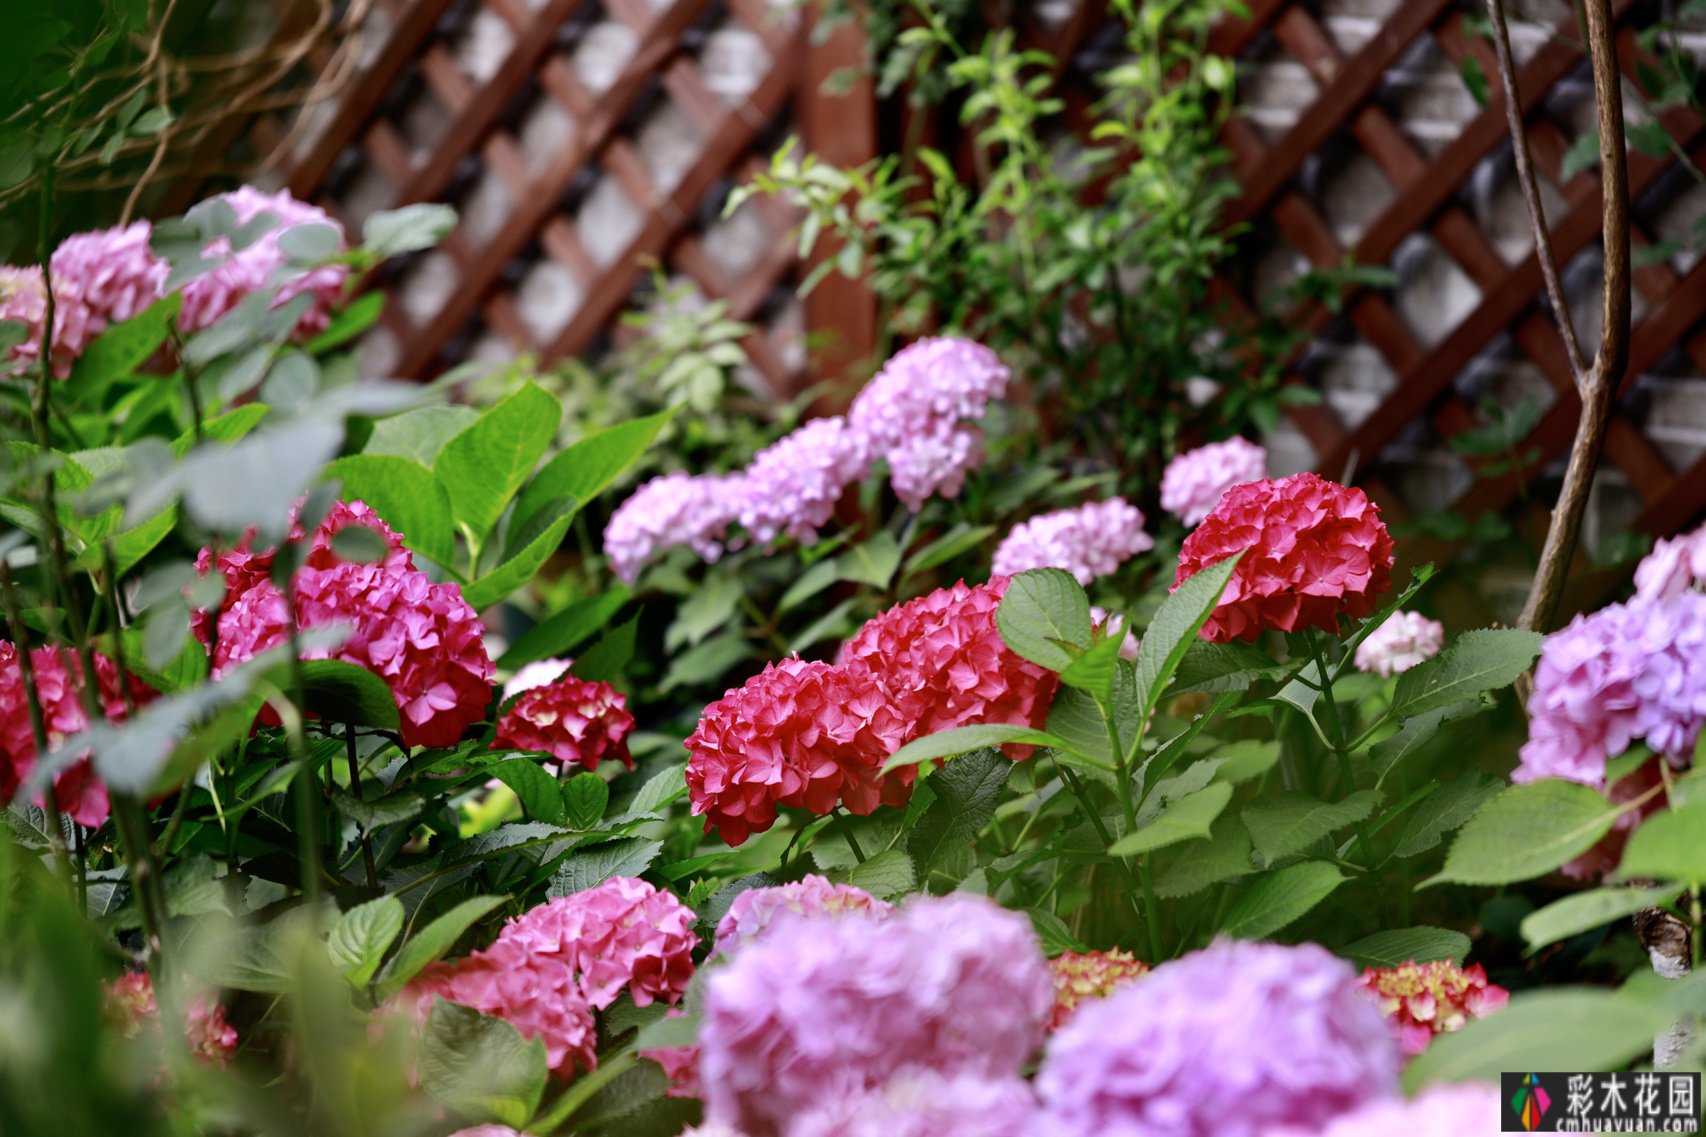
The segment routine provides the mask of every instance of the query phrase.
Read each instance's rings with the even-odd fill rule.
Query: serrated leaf
[[[571,498],[583,505],[594,500],[641,457],[677,412],[674,408],[653,415],[620,423],[588,435],[554,456],[534,477],[517,500],[515,518],[523,521],[554,499]]]
[[[997,750],[989,749],[967,754],[931,773],[925,782],[936,796],[910,833],[906,844],[926,886],[936,883],[957,884],[959,879],[941,881],[937,876],[957,852],[965,850],[992,819],[1014,764]]]
[[[1601,1071],[1618,1069],[1652,1048],[1655,1033],[1669,1025],[1669,1014],[1606,991],[1559,989],[1517,994],[1500,1013],[1470,1020],[1462,1029],[1438,1036],[1404,1070],[1405,1087],[1413,1093],[1428,1085],[1486,1079],[1490,1071],[1527,1070]]]
[[[362,228],[362,243],[369,251],[380,257],[390,257],[435,246],[455,227],[457,219],[456,211],[447,205],[433,203],[417,203],[394,209],[374,212],[367,217]]]
[[[1273,659],[1253,646],[1237,641],[1213,643],[1198,638],[1190,641],[1186,652],[1175,674],[1171,694],[1197,692],[1217,693],[1247,690],[1257,679],[1271,677],[1283,670]]]
[[[532,533],[524,545],[491,571],[461,586],[463,597],[476,612],[507,598],[530,580],[561,545],[577,509],[572,502],[564,501],[547,507],[537,518],[545,519],[539,529]]]
[[[615,683],[619,679],[635,651],[638,621],[638,614],[609,631],[571,665],[572,674],[582,679]]]
[[[1484,805],[1465,825],[1451,847],[1443,870],[1423,885],[1445,882],[1472,884],[1500,884],[1529,879],[1548,873],[1591,848],[1610,828],[1622,810],[1589,787],[1556,779],[1547,779],[1524,785],[1512,786]]]
[[[517,1129],[526,1125],[536,1111],[544,1091],[548,1071],[545,1046],[541,1038],[526,1039],[510,1022],[437,998],[427,1018],[417,1060],[421,1083],[437,1101],[473,1122],[491,1122]]]
[[[378,992],[382,999],[391,997],[428,965],[445,955],[474,924],[506,901],[503,896],[480,896],[465,900],[440,916],[409,938],[382,972]]]
[[[1237,938],[1260,939],[1279,931],[1307,913],[1334,891],[1346,879],[1337,867],[1322,861],[1304,861],[1268,873],[1247,884],[1228,911],[1224,922],[1219,930]]]
[[[1165,898],[1179,898],[1193,895],[1217,883],[1248,875],[1255,871],[1252,861],[1252,847],[1248,832],[1237,818],[1231,815],[1224,815],[1214,821],[1208,842],[1189,845],[1178,851],[1175,858],[1156,880],[1156,894]]]
[[[499,779],[517,795],[528,817],[553,825],[563,825],[567,823],[565,804],[561,783],[531,758],[511,758],[488,767],[486,772]]]
[[[1087,946],[1073,935],[1065,923],[1055,914],[1046,910],[1033,908],[1027,914],[1042,946],[1045,955],[1052,958],[1068,951],[1083,952],[1088,950]]]
[[[1628,917],[1643,909],[1665,905],[1676,899],[1676,888],[1655,888],[1643,889],[1621,888],[1601,888],[1567,896],[1527,915],[1522,921],[1520,930],[1531,951]]]
[[[1209,837],[1212,826],[1231,799],[1233,787],[1225,782],[1217,782],[1168,804],[1153,821],[1116,841],[1108,850],[1110,857],[1125,857],[1146,853],[1184,840]]]
[[[1200,571],[1179,585],[1162,603],[1144,634],[1136,664],[1138,693],[1144,708],[1153,709],[1221,597],[1241,555],[1235,555]]]
[[[1056,672],[1064,671],[1091,641],[1092,631],[1088,599],[1082,587],[1070,574],[1058,569],[1035,569],[1013,575],[997,611],[997,624],[1004,643],[1019,656]]]
[[[625,587],[618,586],[608,592],[575,601],[519,636],[498,661],[498,667],[511,670],[548,658],[567,654],[605,626],[631,595]]]
[[[916,878],[915,866],[907,853],[899,849],[889,849],[873,855],[849,868],[845,874],[845,882],[860,888],[880,899],[887,899],[904,894],[913,888]]]
[[[358,454],[337,459],[327,467],[324,480],[341,482],[341,497],[347,501],[360,500],[373,509],[416,552],[441,566],[454,566],[456,549],[451,523],[451,503],[444,486],[427,467],[412,459],[392,455]]]
[[[1367,818],[1381,797],[1376,791],[1364,790],[1352,794],[1338,802],[1323,802],[1301,793],[1286,792],[1247,807],[1241,815],[1258,854],[1270,864],[1286,856],[1300,852],[1337,830]]]
[[[447,491],[456,520],[480,541],[489,534],[507,505],[530,476],[555,435],[562,411],[559,402],[537,384],[530,382],[486,412],[479,419],[445,443],[433,463],[433,472]]]
[[[1695,886],[1706,883],[1706,804],[1697,803],[1681,808],[1667,810],[1646,818],[1630,837],[1622,855],[1617,875],[1622,879],[1644,878],[1680,882]]]
[[[1527,670],[1538,656],[1543,636],[1525,629],[1481,629],[1461,634],[1442,654],[1401,674],[1398,680],[1393,701],[1393,714],[1404,719],[1467,700],[1483,692],[1506,687]]]
[[[661,841],[635,837],[575,850],[553,875],[547,894],[554,898],[571,895],[593,887],[614,876],[636,876],[650,866],[663,846]]]
[[[561,794],[567,822],[573,829],[588,830],[594,828],[602,818],[608,804],[609,785],[595,773],[580,773],[561,786]]]
[[[999,724],[986,724],[954,728],[925,736],[903,746],[884,763],[883,772],[944,758],[949,758],[986,748],[1011,743],[1052,747],[1059,750],[1073,750],[1068,742],[1051,734],[1019,725]]]
[[[1416,753],[1431,740],[1445,724],[1479,713],[1487,706],[1480,695],[1475,698],[1438,707],[1408,719],[1397,733],[1372,746],[1368,752],[1376,775],[1377,786],[1402,762]]]
[[[1428,795],[1409,817],[1394,855],[1407,858],[1432,848],[1443,840],[1444,834],[1453,831],[1469,820],[1483,804],[1503,788],[1503,783],[1498,779],[1477,771],[1472,771]]]
[[[1471,947],[1470,937],[1458,931],[1426,926],[1384,930],[1337,949],[1336,953],[1359,967],[1389,967],[1412,961],[1423,962],[1446,960],[1461,961]]]
[[[301,665],[305,699],[308,710],[331,721],[394,731],[399,727],[398,709],[395,698],[383,680],[366,669],[338,660],[305,660]]]
[[[328,936],[327,950],[333,964],[354,986],[363,987],[376,974],[385,954],[402,930],[406,916],[402,903],[393,896],[383,896],[357,906],[342,914]]]

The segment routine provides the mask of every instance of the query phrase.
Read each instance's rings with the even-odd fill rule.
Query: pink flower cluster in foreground
[[[1002,641],[994,618],[1008,579],[999,577],[980,587],[957,584],[898,606],[872,619],[844,647],[836,665],[791,659],[777,663],[708,707],[686,745],[690,755],[686,775],[693,812],[732,846],[773,826],[780,806],[798,807],[822,815],[842,804],[856,814],[870,814],[879,804],[904,805],[917,771],[912,766],[881,776],[883,762],[906,742],[936,731],[976,723],[1037,724],[1046,714],[1056,682],[1055,674],[1014,654]]]
[[[1162,508],[1175,515],[1187,526],[1198,525],[1214,510],[1226,492],[1235,486],[1265,478],[1267,454],[1264,448],[1239,437],[1209,444],[1176,456],[1164,471],[1160,491],[1160,503]]]
[[[626,989],[638,1007],[659,1000],[678,1003],[692,976],[693,912],[672,895],[634,878],[614,877],[591,889],[547,902],[509,921],[491,946],[462,959],[429,965],[398,998],[398,1004],[423,1022],[438,998],[510,1021],[524,1037],[542,1040],[549,1068],[566,1080],[577,1067],[589,1070],[597,1064],[595,1010],[607,1007]]]
[[[847,487],[865,478],[876,460],[886,461],[895,493],[916,512],[930,496],[956,497],[967,473],[982,460],[982,434],[974,423],[1005,390],[1009,372],[987,348],[959,338],[921,340],[897,353],[859,395],[848,415],[812,420],[760,452],[744,471],[734,474],[666,474],[646,482],[616,510],[605,530],[604,549],[618,577],[631,584],[647,564],[672,547],[685,546],[708,562],[749,541],[765,545],[785,535],[803,543],[814,543]]]
[[[1230,489],[1182,547],[1174,588],[1195,574],[1238,553],[1243,553],[1220,601],[1202,631],[1204,638],[1214,642],[1253,640],[1264,630],[1297,631],[1314,627],[1335,633],[1340,614],[1356,619],[1372,614],[1378,597],[1389,588],[1395,548],[1377,508],[1363,492],[1305,473],[1282,479],[1247,483]]]
[[[1470,1082],[1432,1087],[1414,1099],[1381,1099],[1335,1118],[1323,1128],[1281,1128],[1268,1131],[1263,1137],[1400,1137],[1497,1137],[1505,1131],[1500,1120],[1500,1088],[1489,1082]]]
[[[1398,1027],[1401,1050],[1409,1057],[1425,1051],[1435,1035],[1460,1030],[1469,1020],[1502,1009],[1509,1000],[1509,991],[1490,983],[1480,963],[1464,968],[1448,960],[1424,963],[1408,962],[1392,967],[1366,969],[1359,983],[1376,998],[1381,1012]]]
[[[106,1016],[120,1036],[129,1039],[139,1039],[160,1030],[159,1011],[150,974],[134,970],[104,985],[104,1009]],[[192,1053],[200,1060],[216,1066],[224,1066],[234,1057],[239,1043],[238,1034],[225,1018],[223,1007],[215,999],[199,994],[190,999],[185,1012],[184,1031]]]
[[[0,808],[10,801],[33,770],[38,754],[20,655],[16,645],[0,639]],[[29,653],[37,696],[41,705],[48,748],[52,750],[90,725],[83,697],[83,673],[80,659],[67,648],[39,647]],[[57,772],[52,781],[59,810],[81,825],[94,827],[104,823],[109,813],[109,794],[86,757]],[[114,661],[98,653],[93,656],[102,712],[109,721],[122,721],[129,712]],[[130,679],[130,704],[145,702],[155,693],[134,678]],[[45,805],[44,794],[36,802]]]
[[[1153,541],[1145,531],[1142,512],[1119,497],[1040,515],[1014,527],[998,546],[993,559],[992,574],[1010,576],[1030,569],[1057,568],[1070,572],[1081,585],[1087,586],[1098,577],[1112,573],[1125,561],[1153,547]]]
[[[211,266],[183,285],[179,329],[190,334],[210,326],[250,295],[271,289],[275,308],[302,294],[312,298],[292,332],[302,338],[324,330],[342,294],[349,270],[337,264],[294,270],[279,241],[285,229],[312,224],[336,230],[338,249],[345,248],[342,229],[325,211],[297,200],[284,191],[271,194],[246,186],[208,200],[227,203],[241,226],[267,215],[274,222],[238,251],[225,236],[213,239],[200,253]],[[151,249],[152,225],[140,220],[127,226],[76,234],[63,240],[48,260],[53,287],[52,369],[59,378],[69,375],[77,358],[111,325],[132,318],[165,296],[171,265]],[[39,357],[43,322],[46,318],[46,290],[39,267],[0,266],[0,320],[24,322],[29,335],[6,353],[14,373]]]
[[[626,707],[626,696],[607,683],[567,675],[525,690],[496,723],[493,749],[510,748],[550,753],[564,769],[572,767],[593,772],[604,758],[614,759],[634,768],[626,741],[636,722]]]
[[[435,583],[416,567],[401,538],[361,502],[339,503],[308,539],[308,549],[291,585],[296,617],[302,628],[349,625],[352,634],[336,648],[309,650],[307,658],[333,658],[362,667],[385,681],[398,707],[404,745],[449,746],[486,713],[495,668],[482,642],[483,625],[454,583]],[[269,576],[276,550],[254,551],[247,543],[216,558],[227,584],[218,614],[212,661],[214,676],[289,640],[289,605]],[[371,528],[385,540],[388,555],[372,565],[340,560],[331,547],[331,535],[348,524]],[[205,573],[215,566],[211,549],[202,549],[197,566]],[[206,618],[195,628],[205,644],[209,638]]]
[[[1397,611],[1366,636],[1355,652],[1354,665],[1358,670],[1387,677],[1401,673],[1437,655],[1444,645],[1444,629],[1442,624],[1413,611]]]

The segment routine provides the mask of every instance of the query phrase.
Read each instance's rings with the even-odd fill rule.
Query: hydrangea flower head
[[[1396,1038],[1347,965],[1316,945],[1290,946],[1224,941],[1157,967],[1142,980],[1084,1006],[1053,1038],[1035,1083],[1044,1106],[1034,1137],[1254,1137],[1282,1124],[1316,1129],[1341,1113],[1397,1092],[1400,1058]]]
[[[613,514],[604,533],[604,550],[618,578],[631,585],[643,567],[666,549],[685,544],[706,561],[715,562],[726,548],[728,527],[738,518],[745,495],[743,475],[691,475],[676,473],[653,478],[633,493]]]
[[[1706,580],[1706,526],[1685,534],[1658,540],[1653,549],[1639,564],[1634,575],[1635,593],[1638,598],[1655,601],[1668,599],[1695,588]]]
[[[556,960],[576,977],[585,1000],[594,1008],[605,1009],[626,989],[636,1006],[644,1007],[659,999],[672,1005],[680,1000],[694,972],[691,953],[697,942],[694,914],[676,897],[636,878],[617,876],[587,890],[551,900],[507,922],[496,943],[534,958]]]
[[[982,460],[982,434],[972,423],[984,417],[990,403],[1004,397],[1011,373],[988,348],[958,337],[939,337],[920,340],[897,352],[861,391],[848,414],[849,426],[868,443],[870,456],[887,461],[895,494],[916,512],[932,496],[956,497],[967,473]]]
[[[1243,553],[1220,601],[1201,632],[1208,641],[1253,640],[1264,630],[1295,631],[1314,626],[1334,633],[1340,614],[1360,619],[1374,612],[1377,598],[1389,588],[1395,548],[1377,508],[1360,489],[1341,486],[1308,472],[1287,478],[1246,483],[1230,489],[1182,547],[1174,588],[1195,574],[1238,553]]]
[[[1031,569],[1058,568],[1071,573],[1081,585],[1088,586],[1095,578],[1113,573],[1123,562],[1153,547],[1153,541],[1145,531],[1143,513],[1118,496],[1105,501],[1039,515],[1013,528],[994,554],[992,574],[1007,576]]]
[[[1382,1098],[1333,1119],[1323,1127],[1297,1128],[1288,1127],[1270,1130],[1264,1137],[1451,1137],[1498,1137],[1504,1132],[1501,1119],[1499,1087],[1486,1081],[1433,1086],[1414,1099]]]
[[[700,1037],[707,1120],[736,1127],[754,1137],[779,1137],[795,1117],[817,1106],[874,1091],[902,1074],[925,1070],[945,1078],[1003,1079],[1015,1075],[1040,1044],[1053,1001],[1053,983],[1028,920],[980,897],[961,894],[938,898],[918,897],[885,920],[856,914],[833,920],[789,919],[781,921],[709,975]]]
[[[833,918],[855,913],[880,917],[893,911],[892,905],[853,885],[834,883],[816,874],[808,874],[800,880],[779,886],[747,889],[738,895],[716,927],[714,954],[726,956],[738,947],[757,939],[781,914],[790,913],[807,918]]]
[[[1080,952],[1069,951],[1051,960],[1049,966],[1055,985],[1055,1003],[1049,1030],[1057,1031],[1069,1021],[1080,1005],[1088,1000],[1104,997],[1149,973],[1149,966],[1123,950]]]
[[[1057,684],[1056,674],[1019,656],[1006,646],[997,627],[996,614],[1009,582],[1007,577],[996,577],[984,585],[970,586],[961,582],[899,605],[869,620],[842,648],[841,659],[869,666],[894,697],[908,725],[905,741],[942,730],[970,724],[1013,724],[1041,726]]]
[[[398,997],[397,1003],[424,1024],[437,998],[506,1020],[526,1038],[542,1040],[549,1069],[560,1079],[567,1080],[577,1067],[588,1071],[596,1067],[596,1024],[593,1010],[583,994],[572,970],[555,958],[501,942],[458,960],[431,964],[418,975]]]
[[[53,253],[49,261],[54,299],[53,372],[58,377],[69,376],[73,363],[109,325],[132,318],[161,298],[170,269],[168,263],[150,250],[151,225],[143,220],[127,226],[78,234],[66,238]]]
[[[330,264],[292,272],[280,239],[287,230],[304,225],[324,226],[336,231],[338,250],[346,248],[342,228],[326,211],[300,201],[283,190],[270,194],[247,185],[209,200],[229,204],[240,226],[246,226],[264,214],[274,219],[270,226],[240,249],[234,249],[230,237],[216,237],[202,251],[203,258],[215,265],[184,285],[180,324],[187,333],[209,328],[252,293],[273,289],[272,307],[280,307],[302,294],[312,298],[292,333],[298,337],[313,336],[328,327],[332,310],[339,304],[349,270],[342,264]]]
[[[626,707],[626,696],[609,684],[566,675],[547,684],[526,690],[497,721],[493,749],[513,748],[552,754],[562,766],[592,771],[607,757],[633,768],[626,741],[636,722]]]
[[[739,507],[739,522],[756,544],[768,544],[784,533],[806,545],[817,541],[817,530],[829,521],[846,487],[863,478],[869,465],[864,438],[849,428],[844,419],[839,416],[812,420],[758,453],[746,470]]]
[[[1459,1030],[1470,1020],[1501,1009],[1508,1003],[1509,991],[1490,983],[1480,963],[1464,968],[1448,960],[1423,963],[1409,962],[1386,968],[1367,968],[1359,980],[1361,986],[1376,997],[1381,1012],[1397,1026],[1403,1054],[1411,1057],[1425,1050],[1435,1035]]]
[[[0,323],[22,324],[22,339],[7,350],[3,358],[13,365],[3,373],[17,375],[40,355],[42,327],[46,317],[46,289],[39,266],[19,267],[6,265],[0,267]]]
[[[964,1074],[949,1076],[926,1070],[903,1073],[879,1088],[846,1098],[833,1099],[791,1121],[787,1137],[1023,1137],[1038,1105],[1028,1082],[1016,1076],[993,1078]]]
[[[1227,491],[1235,486],[1266,478],[1266,449],[1239,436],[1222,442],[1212,443],[1178,455],[1169,464],[1163,474],[1160,495],[1160,505],[1188,526],[1196,526],[1211,513]]]
[[[120,1037],[134,1040],[160,1029],[159,1010],[150,976],[147,972],[132,971],[104,985],[104,1014]],[[227,1020],[220,1002],[203,994],[196,994],[189,1001],[185,1011],[184,1031],[192,1053],[200,1060],[214,1066],[224,1066],[235,1056],[240,1037]]]
[[[1388,677],[1401,673],[1437,655],[1444,644],[1444,629],[1442,624],[1413,611],[1397,611],[1386,619],[1359,644],[1354,656],[1354,664],[1358,670]]]
[[[32,771],[38,756],[21,659],[16,645],[0,639],[0,803],[9,802]],[[91,725],[83,699],[83,674],[81,660],[67,648],[40,647],[31,650],[29,658],[50,751]],[[95,774],[90,760],[85,758],[59,771],[53,779],[57,807],[79,824],[93,828],[103,823],[110,813],[107,789]],[[96,652],[93,657],[101,706],[108,721],[124,721],[128,710],[114,661]],[[154,693],[132,677],[129,685],[132,704],[145,702]]]
[[[775,663],[707,708],[685,745],[690,753],[686,776],[693,816],[705,816],[707,832],[713,828],[731,847],[743,843],[751,833],[767,831],[775,822],[778,806],[792,806],[825,816],[840,803],[856,814],[870,814],[880,803],[905,804],[916,769],[910,767],[880,776],[882,763],[908,739],[909,721],[875,672],[860,664],[837,666],[791,658]]]

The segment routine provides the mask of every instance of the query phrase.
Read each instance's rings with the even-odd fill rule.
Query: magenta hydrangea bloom
[[[954,336],[922,339],[895,354],[857,396],[848,415],[849,426],[867,441],[872,458],[886,460],[895,494],[915,512],[932,496],[955,497],[967,473],[982,460],[982,433],[972,423],[984,417],[990,403],[1004,397],[1010,373],[989,348]]]
[[[893,911],[893,906],[850,884],[833,883],[818,874],[808,874],[800,880],[779,886],[748,889],[740,893],[717,925],[713,955],[727,955],[738,947],[757,939],[781,914],[790,913],[808,918],[835,917],[857,913],[879,918]]]
[[[54,299],[53,370],[58,377],[68,376],[76,358],[111,324],[130,319],[161,298],[170,269],[168,263],[150,250],[151,225],[145,220],[128,226],[73,235],[62,242],[49,259]]]
[[[1500,1111],[1500,1089],[1489,1082],[1467,1082],[1433,1087],[1414,1099],[1391,1098],[1381,1099],[1344,1114],[1319,1128],[1286,1127],[1269,1130],[1263,1137],[1437,1137],[1498,1137],[1503,1132]]]
[[[1096,578],[1113,572],[1125,561],[1153,547],[1153,541],[1143,529],[1144,519],[1142,512],[1119,497],[1041,515],[1015,526],[995,551],[991,575],[1011,575],[1031,569],[1056,568],[1070,572],[1085,587]]]
[[[1366,636],[1355,652],[1354,665],[1358,670],[1387,677],[1401,673],[1437,655],[1444,645],[1444,629],[1442,624],[1413,611],[1397,611]]]
[[[549,683],[526,690],[496,722],[492,749],[511,748],[551,754],[556,761],[548,764],[557,772],[572,767],[594,772],[601,760],[612,758],[634,768],[626,740],[636,722],[626,706],[626,696],[607,683],[565,675]]]
[[[23,324],[23,340],[7,349],[4,359],[11,362],[11,367],[3,373],[17,375],[40,355],[42,327],[46,317],[46,289],[39,266],[17,267],[6,265],[0,267],[0,323]]]
[[[275,223],[241,249],[233,251],[230,238],[217,237],[202,250],[202,257],[215,265],[183,286],[180,325],[187,333],[202,330],[216,322],[254,292],[273,289],[273,307],[279,307],[300,295],[310,295],[311,303],[295,325],[294,334],[300,338],[315,335],[329,324],[331,312],[339,304],[349,271],[343,264],[323,265],[304,271],[289,271],[290,261],[280,244],[280,238],[290,228],[307,225],[325,226],[336,231],[338,250],[346,248],[342,227],[326,211],[298,200],[282,189],[272,195],[248,185],[208,200],[228,203],[241,226],[267,213]]]
[[[1028,1083],[1019,1077],[989,1078],[972,1075],[943,1076],[931,1070],[902,1074],[881,1087],[857,1096],[830,1100],[792,1120],[786,1137],[1023,1137],[1037,1109],[1036,1098]]]
[[[704,560],[714,563],[730,545],[726,531],[738,517],[745,494],[742,475],[690,475],[675,473],[651,479],[628,497],[612,516],[604,533],[604,550],[617,576],[631,585],[645,565],[669,548],[685,544]]]
[[[1606,761],[1639,740],[1680,766],[1690,760],[1706,714],[1706,594],[1685,591],[1662,601],[1636,600],[1581,616],[1545,639],[1528,707],[1530,735],[1520,752],[1521,764],[1511,777],[1521,783],[1551,776],[1603,787]]]
[[[1360,989],[1351,966],[1319,947],[1225,941],[1157,967],[1144,979],[1083,1007],[1054,1037],[1035,1083],[1044,1106],[1032,1137],[1253,1137],[1279,1125],[1320,1127],[1341,1113],[1397,1092],[1400,1060],[1396,1038],[1374,1004]]]
[[[758,453],[746,470],[739,509],[739,521],[755,543],[767,544],[783,533],[805,544],[816,542],[818,529],[828,522],[846,487],[863,478],[870,464],[863,437],[849,428],[841,416],[812,420]]]
[[[1206,445],[1176,456],[1163,473],[1160,495],[1160,506],[1178,517],[1187,526],[1196,526],[1211,513],[1226,491],[1237,485],[1266,478],[1266,456],[1265,448],[1238,437]]]
[[[779,1137],[793,1118],[810,1109],[875,1090],[909,1069],[998,1080],[1015,1075],[1040,1044],[1053,1005],[1053,983],[1029,921],[978,896],[958,894],[942,898],[920,897],[884,920],[857,913],[837,920],[783,919],[708,977],[701,1033],[701,1066],[708,1120],[737,1127],[754,1137]]]
[[[691,952],[697,943],[694,913],[673,895],[636,878],[612,877],[594,888],[548,901],[507,922],[496,943],[526,952],[531,956],[557,960],[576,977],[586,1001],[595,1008],[605,1009],[627,988],[636,1006],[645,1007],[655,1000],[678,1003],[694,973]]]
[[[1706,581],[1706,526],[1669,539],[1658,539],[1653,549],[1639,564],[1634,575],[1635,593],[1637,598],[1649,600],[1665,600],[1681,594]]]

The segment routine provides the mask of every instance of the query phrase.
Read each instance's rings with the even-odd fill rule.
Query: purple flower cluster
[[[1659,539],[1650,554],[1642,560],[1634,575],[1635,591],[1638,598],[1652,600],[1665,600],[1689,591],[1706,580],[1706,526],[1691,532],[1667,539]]]
[[[1576,617],[1568,626],[1546,638],[1536,670],[1534,691],[1528,703],[1530,734],[1520,753],[1521,764],[1511,777],[1518,783],[1553,777],[1604,787],[1606,762],[1639,740],[1680,766],[1690,759],[1706,715],[1706,594],[1686,589],[1662,599],[1637,599]]]
[[[941,338],[921,341],[897,353],[860,394],[848,416],[812,420],[759,453],[742,473],[725,475],[668,474],[645,483],[617,509],[605,531],[605,550],[618,577],[631,584],[644,566],[667,549],[684,545],[709,562],[749,540],[764,545],[784,535],[805,543],[814,542],[847,487],[865,478],[875,460],[886,460],[895,493],[915,511],[932,495],[953,497],[982,456],[982,433],[968,421],[983,417],[991,401],[1003,395],[1009,373],[988,349],[965,340]]]
[[[1380,1100],[1341,1116],[1323,1127],[1271,1129],[1264,1137],[1429,1137],[1497,1137],[1501,1132],[1499,1089],[1490,1082],[1470,1082],[1432,1088],[1416,1098]]]
[[[1177,516],[1187,526],[1196,526],[1210,514],[1226,491],[1237,485],[1266,478],[1266,453],[1265,448],[1238,437],[1223,442],[1208,444],[1175,457],[1164,471],[1160,493],[1160,502],[1163,508]]]
[[[1153,541],[1145,531],[1142,512],[1119,497],[1040,515],[1014,527],[996,550],[991,575],[1010,575],[1036,568],[1058,568],[1069,572],[1085,587],[1096,578],[1114,572],[1121,563],[1153,547]]]
[[[904,1073],[881,1087],[858,1096],[831,1100],[791,1120],[786,1137],[1024,1137],[1037,1109],[1036,1097],[1027,1082],[1016,1076],[993,1078],[962,1074],[950,1076],[927,1070]]]

